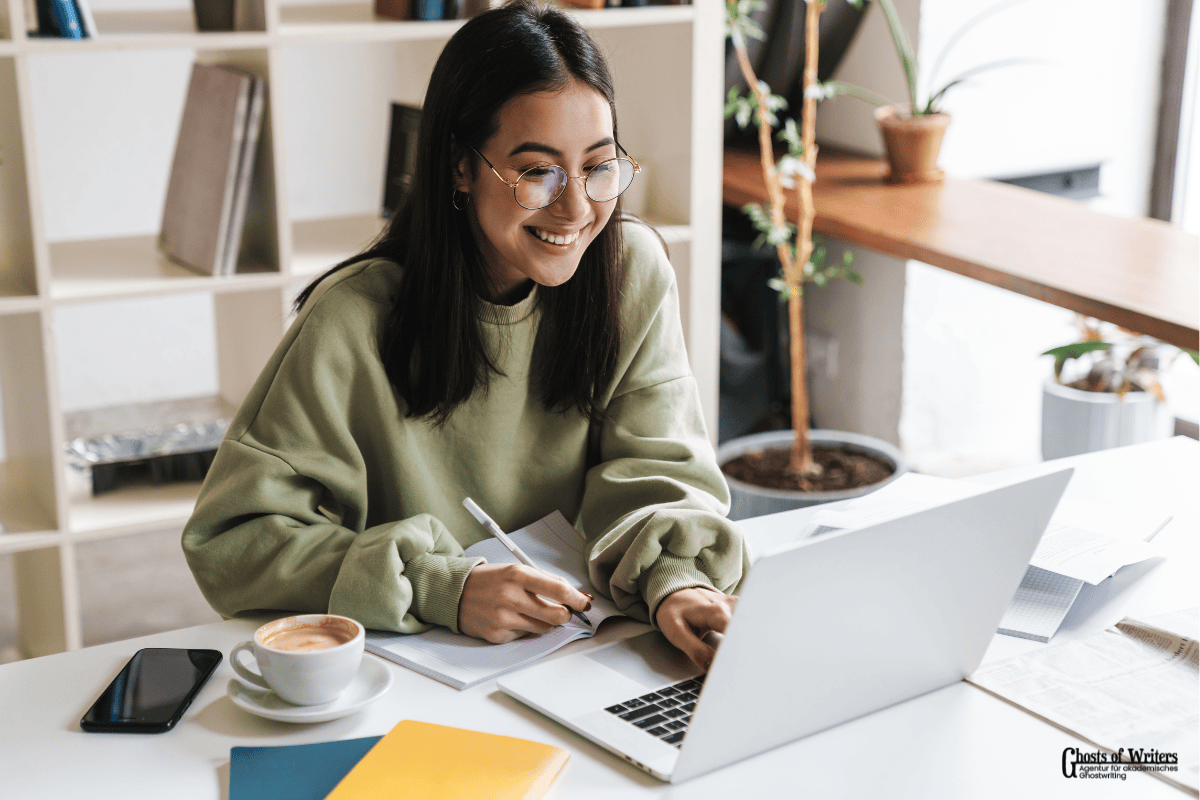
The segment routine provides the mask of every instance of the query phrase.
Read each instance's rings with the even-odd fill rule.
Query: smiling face
[[[518,204],[511,189],[479,159],[473,179],[469,167],[470,154],[460,162],[455,187],[471,196],[465,213],[471,214],[473,234],[487,265],[492,283],[493,302],[524,295],[521,289],[531,280],[543,286],[558,286],[573,276],[586,249],[603,229],[615,208],[616,199],[600,203],[591,200],[585,193],[582,179],[571,178],[560,196],[546,208],[531,211]],[[562,90],[537,92],[513,98],[499,110],[497,132],[478,149],[504,179],[513,184],[526,169],[559,165],[571,176],[585,176],[590,168],[617,155],[610,105],[599,92],[575,80]]]

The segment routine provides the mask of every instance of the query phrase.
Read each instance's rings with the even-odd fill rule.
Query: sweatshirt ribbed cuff
[[[648,606],[651,624],[657,629],[655,618],[658,606],[667,596],[678,590],[700,586],[717,591],[710,580],[698,567],[694,558],[677,557],[664,552],[643,575],[639,581],[639,589]]]
[[[425,554],[406,563],[404,567],[404,575],[409,580],[413,593],[410,611],[419,619],[427,623],[442,625],[459,634],[458,611],[464,584],[470,571],[477,565],[487,560],[481,557],[453,557],[429,554]]]

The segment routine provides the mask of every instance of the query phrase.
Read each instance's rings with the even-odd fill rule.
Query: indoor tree
[[[816,166],[815,121],[817,100],[821,93],[817,74],[820,0],[806,0],[803,100],[800,127],[792,118],[781,122],[777,113],[787,108],[787,102],[756,77],[746,50],[747,38],[763,38],[763,31],[750,15],[766,6],[763,0],[727,0],[727,31],[750,94],[743,96],[733,87],[727,97],[726,116],[732,115],[741,128],[756,120],[761,162],[768,204],[747,204],[743,209],[761,234],[755,244],[773,246],[782,267],[780,278],[771,283],[787,302],[791,373],[791,418],[795,434],[788,471],[800,476],[818,475],[822,469],[813,458],[809,429],[809,405],[805,374],[805,345],[802,286],[809,282],[821,285],[838,276],[859,283],[861,278],[852,268],[852,255],[847,251],[839,262],[831,264],[822,241],[814,241],[812,230],[815,213],[812,189]],[[785,215],[786,190],[794,191],[799,209],[798,225],[788,221]],[[786,150],[777,161],[773,141],[775,128]]]

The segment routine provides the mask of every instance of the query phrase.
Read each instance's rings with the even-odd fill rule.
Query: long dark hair
[[[512,98],[532,92],[562,88],[574,79],[596,90],[610,103],[616,139],[616,119],[612,75],[594,40],[568,14],[521,0],[472,18],[448,41],[433,70],[423,106],[414,179],[408,195],[382,234],[364,251],[332,268],[302,291],[294,305],[299,312],[321,280],[351,264],[371,258],[387,258],[403,266],[402,280],[379,344],[386,373],[407,406],[406,415],[444,425],[456,407],[480,389],[485,391],[492,375],[503,375],[485,348],[477,297],[488,294],[488,270],[473,238],[468,217],[453,208],[454,169],[468,145],[480,150],[497,129],[498,111]],[[538,287],[537,302],[542,314],[534,347],[531,375],[544,408],[557,414],[575,410],[593,422],[603,419],[602,394],[615,373],[620,341],[618,302],[624,276],[619,203],[603,230],[585,251],[575,275],[558,287]],[[473,171],[481,167],[473,153],[469,160]]]

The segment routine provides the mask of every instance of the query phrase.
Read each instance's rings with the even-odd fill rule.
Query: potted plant
[[[815,215],[812,194],[816,156],[815,135],[816,93],[810,90],[816,84],[820,3],[807,3],[802,129],[791,118],[781,123],[777,114],[787,103],[756,77],[746,52],[746,38],[764,35],[749,13],[762,7],[761,0],[728,0],[727,29],[750,94],[744,97],[731,89],[725,111],[744,127],[756,118],[762,167],[769,201],[766,206],[751,204],[743,208],[761,234],[756,244],[773,246],[782,266],[781,277],[773,284],[787,304],[791,370],[792,430],[763,433],[732,440],[719,447],[718,458],[729,481],[733,502],[729,517],[739,519],[867,493],[908,470],[900,450],[879,439],[835,431],[810,430],[805,368],[803,313],[803,284],[823,285],[836,277],[860,282],[848,252],[839,260],[832,259],[821,240],[813,241],[812,226]],[[800,211],[798,224],[789,223],[784,214],[785,190],[795,191]],[[786,150],[777,162],[772,140],[775,127]]]
[[[915,49],[903,28],[892,0],[875,0],[883,13],[906,79],[908,91],[908,103],[895,103],[863,88],[839,81],[829,81],[814,85],[811,91],[818,100],[843,95],[853,96],[876,105],[875,117],[883,139],[890,171],[885,180],[891,183],[908,184],[942,180],[944,173],[936,166],[943,136],[951,117],[941,110],[941,104],[950,89],[978,74],[992,69],[1033,61],[1029,59],[1008,59],[981,64],[941,84],[935,82],[945,58],[966,33],[988,17],[1023,0],[1011,0],[991,6],[971,19],[955,32],[940,53],[931,72],[929,93],[921,96],[918,85],[919,65]],[[848,0],[857,9],[865,0]]]
[[[1077,320],[1081,334],[1080,341],[1049,350],[1042,354],[1055,357],[1054,376],[1044,385],[1042,412],[1042,456],[1047,460],[1167,437],[1172,433],[1173,421],[1167,410],[1159,376],[1164,358],[1175,359],[1185,352],[1199,364],[1200,358],[1195,350],[1180,350],[1146,336],[1079,315]]]

